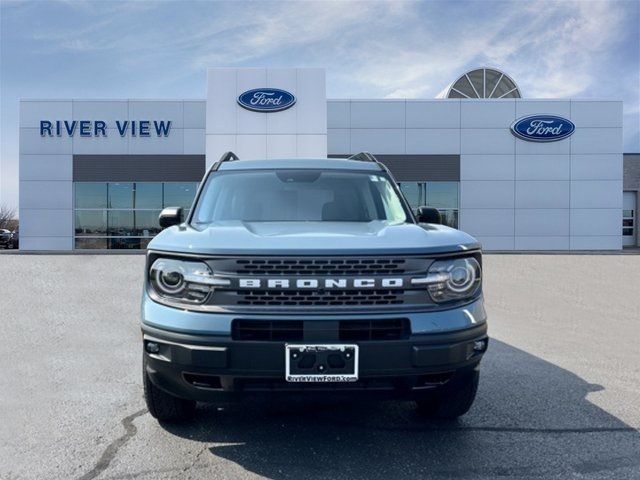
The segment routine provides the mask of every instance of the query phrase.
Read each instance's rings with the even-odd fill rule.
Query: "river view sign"
[[[117,120],[112,124],[106,121],[100,120],[40,120],[39,124],[40,136],[45,137],[58,137],[65,136],[72,137],[77,134],[82,137],[107,137],[109,130],[116,130],[122,138],[127,135],[134,137],[149,137],[153,135],[160,137],[166,137],[170,134],[172,120]]]

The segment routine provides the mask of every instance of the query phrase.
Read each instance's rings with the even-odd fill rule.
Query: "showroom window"
[[[459,193],[458,182],[399,182],[400,188],[414,212],[420,206],[428,206],[436,208],[440,211],[443,219],[443,223],[454,228],[458,227],[458,208],[459,203],[458,199]]]
[[[182,206],[187,216],[198,186],[198,182],[75,182],[74,187],[75,202],[74,200],[75,214],[74,225],[76,249],[145,249],[152,238],[160,232],[158,217],[162,208],[169,206]]]

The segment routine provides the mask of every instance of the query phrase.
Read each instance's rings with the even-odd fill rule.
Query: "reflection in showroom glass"
[[[100,182],[75,182],[74,187],[74,213],[75,249],[144,249],[152,238],[160,232],[158,217],[162,208],[169,206],[182,206],[185,210],[183,215],[187,216],[198,186],[198,182],[114,182],[110,183]]]

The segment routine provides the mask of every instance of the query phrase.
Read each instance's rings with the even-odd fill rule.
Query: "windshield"
[[[317,222],[321,221],[336,222],[360,222],[383,221],[394,223],[403,223],[407,221],[407,215],[396,190],[386,175],[367,172],[304,170],[260,170],[219,172],[210,176],[198,201],[192,220],[193,225],[224,221],[268,222]]]

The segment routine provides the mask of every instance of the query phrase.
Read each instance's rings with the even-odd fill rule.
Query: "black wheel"
[[[151,381],[146,371],[146,357],[143,361],[143,373],[144,395],[147,407],[151,415],[159,421],[174,422],[181,422],[193,418],[196,408],[196,401],[179,398],[171,395],[157,388]]]
[[[458,379],[453,379],[451,384],[443,387],[441,391],[434,392],[433,395],[417,401],[418,410],[420,414],[428,418],[448,420],[453,420],[467,413],[473,404],[477,391],[479,380],[479,371],[475,370],[474,371]]]

